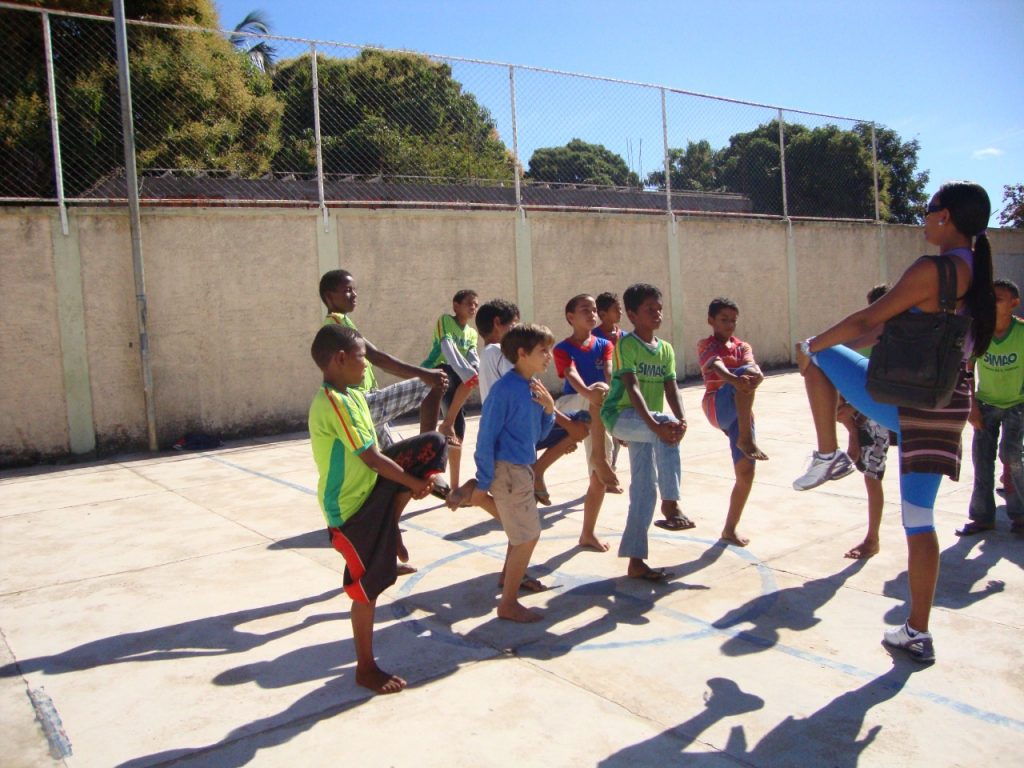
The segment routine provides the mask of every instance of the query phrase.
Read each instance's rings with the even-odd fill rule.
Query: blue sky
[[[530,0],[499,2],[384,0],[351,3],[344,0],[215,0],[224,27],[232,27],[252,9],[265,10],[276,34],[357,44],[366,44],[599,75],[797,109],[874,120],[921,144],[919,168],[931,171],[930,190],[949,178],[971,178],[985,185],[992,199],[996,226],[1005,184],[1024,183],[1024,0],[864,0],[690,1]],[[516,76],[521,156],[525,166],[534,147],[562,143],[575,136],[606,145],[644,173],[657,165],[661,154],[660,111],[658,93],[525,73]],[[675,97],[668,105],[671,146],[706,137],[717,147],[732,133],[756,127],[770,112]],[[504,140],[511,145],[507,114],[508,74],[481,67],[455,67],[455,75],[493,111]]]

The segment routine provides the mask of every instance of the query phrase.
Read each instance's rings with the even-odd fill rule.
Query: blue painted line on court
[[[745,631],[719,628],[704,620],[672,609],[662,608],[653,603],[654,612],[671,619],[701,626],[697,631],[632,642],[617,642],[575,645],[563,650],[553,645],[551,649],[561,652],[587,650],[607,650],[640,645],[661,645],[699,639],[715,635],[737,639],[863,680],[875,680],[878,674],[778,642],[767,641]],[[505,547],[504,541],[486,546],[464,541],[446,539],[444,534],[419,524],[403,521],[404,527],[457,544],[461,550],[423,567],[409,578],[398,591],[399,597],[408,596],[424,577],[442,565],[474,553],[502,559],[504,555],[493,550]],[[914,686],[903,686],[902,691],[980,721],[1024,733],[1024,721],[976,707],[970,704]],[[438,634],[434,629],[418,619],[408,619],[402,623],[419,634],[429,631],[432,638],[477,649],[493,647],[461,637],[448,626],[446,634]],[[308,495],[317,495],[315,490],[226,460],[208,453],[199,453],[200,456],[243,472],[287,487]],[[729,546],[727,551],[748,561],[762,573],[762,594],[775,594],[777,590],[771,570],[748,550]],[[683,540],[711,545],[716,542],[695,537],[652,534],[652,538],[673,541]],[[398,619],[409,616],[408,609],[394,601],[391,608]],[[578,586],[603,580],[595,578],[590,581],[566,574],[559,576],[578,582]],[[638,600],[630,595],[615,590],[616,598]],[[60,735],[64,731],[53,709]],[[744,622],[757,617],[752,614],[744,617]],[[571,537],[546,537],[546,540]],[[70,755],[70,742],[66,745]]]

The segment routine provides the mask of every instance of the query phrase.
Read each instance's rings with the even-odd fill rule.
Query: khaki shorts
[[[591,404],[586,398],[578,393],[564,394],[556,400],[556,408],[563,413],[574,411],[588,411]],[[593,460],[592,439],[589,435],[583,440],[584,451],[588,467],[588,472],[594,473],[595,469]],[[613,446],[610,432],[605,430],[605,457],[610,466],[612,456]]]
[[[490,490],[496,504],[501,522],[511,545],[524,544],[539,538],[541,530],[538,508],[534,494],[534,476],[532,468],[528,465],[514,464],[500,460],[495,462],[494,478]]]

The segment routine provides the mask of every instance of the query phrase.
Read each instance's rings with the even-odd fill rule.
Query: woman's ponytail
[[[987,192],[978,183],[967,181],[952,181],[942,185],[936,194],[939,204],[948,211],[952,223],[961,234],[974,239],[973,279],[965,300],[973,320],[974,355],[980,355],[989,347],[995,328],[995,295],[993,285],[993,268],[991,248],[986,232],[991,212],[991,204]]]
[[[974,267],[972,284],[966,298],[973,320],[974,344],[973,355],[982,355],[987,349],[995,331],[995,308],[996,300],[993,284],[993,265],[990,242],[984,230],[976,235],[974,242]]]

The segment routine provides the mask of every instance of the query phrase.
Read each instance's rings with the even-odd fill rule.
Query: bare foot
[[[544,484],[543,479],[535,481],[535,489],[534,493],[536,501],[539,505],[544,507],[551,506],[552,502],[549,493]]]
[[[453,511],[463,506],[463,504],[469,501],[475,487],[475,481],[471,481],[452,491],[448,496],[445,503],[448,508]]]
[[[851,559],[867,559],[877,554],[880,550],[879,542],[866,539],[864,541],[845,553],[844,557]]]
[[[540,621],[543,617],[538,613],[529,609],[517,602],[509,606],[499,605],[497,609],[497,617],[501,619],[521,623],[531,623]]]
[[[388,694],[397,693],[403,690],[407,684],[406,680],[382,670],[374,664],[372,669],[361,669],[357,667],[356,674],[356,683],[379,694]]]
[[[725,541],[740,547],[744,547],[748,545],[750,541],[749,538],[741,536],[735,531],[730,531],[724,528],[720,536],[721,540]]]
[[[615,472],[607,461],[600,461],[595,463],[595,471],[599,479],[604,486],[606,491],[610,493],[617,494],[623,493],[623,489]]]
[[[767,454],[765,454],[752,440],[748,442],[737,441],[737,448],[749,459],[757,461],[762,461],[770,459]]]
[[[608,544],[599,540],[596,536],[590,535],[581,535],[581,536],[577,544],[582,548],[600,552],[606,552],[610,549]]]
[[[397,565],[396,572],[397,576],[410,575],[417,572],[419,570],[414,566],[410,565],[406,563],[401,563]]]

